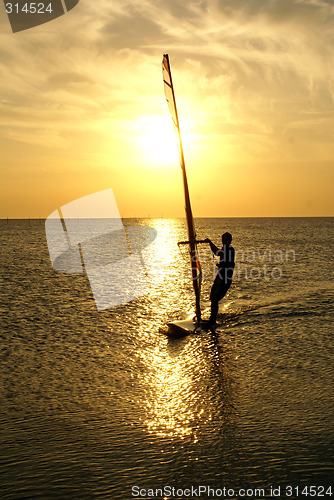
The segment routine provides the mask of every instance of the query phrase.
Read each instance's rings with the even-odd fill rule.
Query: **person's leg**
[[[211,314],[209,319],[209,323],[213,325],[216,323],[216,319],[218,312],[219,304],[218,300],[212,299],[211,300]]]
[[[215,324],[219,308],[219,302],[222,298],[223,299],[231,285],[231,282],[225,283],[220,280],[216,279],[212,287],[210,295],[211,305],[211,315],[209,319],[209,323],[211,324]]]

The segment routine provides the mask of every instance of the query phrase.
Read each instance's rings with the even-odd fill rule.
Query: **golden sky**
[[[266,216],[333,216],[334,134],[334,8],[332,0],[184,0],[99,0],[93,3],[82,0],[73,10],[56,20],[32,29],[12,34],[2,1],[0,5],[0,173],[0,218],[46,217],[57,208],[75,199],[112,187],[122,217],[184,216],[181,173],[173,128],[163,91],[161,63],[163,53],[169,53],[183,138],[187,170],[194,216],[231,217]]]

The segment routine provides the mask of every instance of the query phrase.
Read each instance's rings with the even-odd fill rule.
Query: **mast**
[[[168,105],[178,137],[180,157],[180,164],[182,173],[185,201],[185,209],[187,224],[189,249],[193,284],[195,296],[196,319],[200,322],[201,316],[200,301],[201,269],[197,253],[196,240],[196,236],[190,200],[189,191],[184,156],[179,121],[171,72],[170,67],[168,53],[163,56],[162,68],[165,94]]]

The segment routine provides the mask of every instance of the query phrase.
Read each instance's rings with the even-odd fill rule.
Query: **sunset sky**
[[[109,188],[113,189],[122,217],[184,216],[181,172],[173,127],[163,92],[161,62],[163,53],[169,53],[184,144],[185,156],[194,215],[200,217],[313,216],[333,216],[334,153],[334,4],[332,0],[184,0],[99,0],[95,2],[83,0],[73,10],[56,20],[32,29],[13,34],[2,1],[0,5],[0,172],[0,218],[46,217],[57,208],[78,198]]]

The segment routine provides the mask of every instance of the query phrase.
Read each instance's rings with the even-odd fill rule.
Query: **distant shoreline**
[[[329,219],[334,218],[334,215],[323,215],[319,216],[216,216],[194,217],[194,220],[205,219],[322,219],[326,218]],[[131,220],[136,220],[141,219],[146,220],[165,219],[167,220],[174,219],[182,220],[186,218],[183,216],[179,216],[175,217],[171,216],[134,216],[130,217],[121,217],[122,219]],[[42,217],[22,218],[11,218],[0,218],[0,221],[44,221],[47,219]],[[106,218],[88,218],[86,217],[82,219],[108,219]]]

